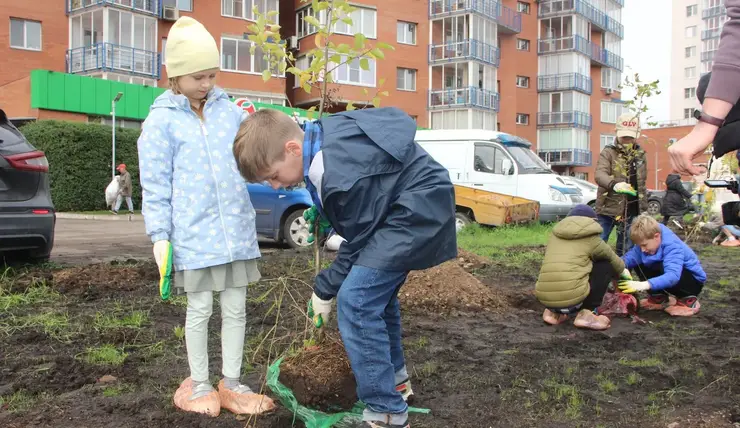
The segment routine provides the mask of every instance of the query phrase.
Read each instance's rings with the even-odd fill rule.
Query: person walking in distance
[[[117,215],[125,197],[129,213],[133,214],[134,213],[132,197],[132,181],[130,173],[128,172],[125,164],[121,164],[116,168],[120,175],[119,176],[119,191],[115,205],[112,212]]]

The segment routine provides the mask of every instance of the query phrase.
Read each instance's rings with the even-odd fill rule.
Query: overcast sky
[[[623,78],[628,75],[632,76],[636,72],[640,74],[641,80],[646,81],[660,80],[661,95],[653,97],[647,103],[654,121],[660,121],[674,119],[669,117],[669,92],[671,48],[671,0],[626,0],[622,15],[625,36],[622,45],[622,56],[625,62],[625,68],[623,72]],[[622,94],[622,99],[627,100],[632,99],[634,92],[626,90]]]

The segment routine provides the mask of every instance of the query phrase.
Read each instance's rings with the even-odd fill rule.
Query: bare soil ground
[[[541,309],[532,292],[539,265],[517,266],[466,256],[439,271],[415,273],[401,292],[404,311],[404,344],[416,394],[414,405],[431,409],[431,415],[411,415],[412,427],[665,427],[677,421],[680,427],[716,428],[737,426],[740,421],[740,266],[731,248],[705,247],[697,249],[710,279],[701,298],[702,312],[694,318],[675,319],[664,313],[643,313],[648,325],[633,325],[629,319],[614,319],[612,329],[601,332],[576,330],[571,323],[552,328],[541,322]],[[226,412],[216,419],[176,411],[171,396],[188,371],[183,334],[186,301],[180,295],[164,303],[158,297],[154,264],[121,263],[63,270],[56,266],[16,271],[0,277],[0,427],[245,427],[301,427],[285,409],[253,420],[245,420]],[[311,290],[311,252],[284,251],[264,257],[261,267],[265,281],[249,288],[247,337],[244,368],[245,378],[253,387],[262,385],[267,364],[281,354],[294,356],[314,340],[303,312]],[[220,371],[219,311],[216,306],[211,322],[210,367],[215,385]],[[421,297],[441,292],[440,299],[406,299],[404,293]],[[543,251],[539,248],[515,248],[511,252]]]

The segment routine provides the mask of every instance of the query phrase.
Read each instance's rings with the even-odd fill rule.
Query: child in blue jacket
[[[641,215],[633,222],[630,233],[635,246],[623,256],[626,268],[636,270],[639,281],[624,281],[619,283],[619,288],[626,293],[633,293],[639,291],[648,291],[649,297],[640,301],[640,307],[647,310],[664,310],[672,316],[692,316],[699,312],[700,304],[697,298],[702,289],[707,277],[696,254],[671,230],[648,215]]]
[[[246,183],[237,170],[231,150],[234,138],[245,113],[231,101],[221,88],[214,86],[220,63],[220,56],[214,39],[200,23],[189,17],[182,17],[174,24],[169,33],[166,54],[170,89],[156,99],[144,124],[138,143],[139,160],[146,231],[152,241],[155,260],[161,269],[171,245],[176,286],[187,293],[185,336],[190,376],[182,382],[174,397],[174,405],[182,410],[218,416],[222,408],[241,414],[255,414],[272,409],[274,405],[270,399],[254,392],[240,381],[246,320],[246,292],[248,283],[261,279],[256,262],[260,256],[255,229],[255,211],[250,201]],[[208,322],[212,312],[213,292],[219,292],[222,317],[221,335],[223,367],[223,378],[216,392],[211,384],[208,360]]]
[[[268,181],[275,189],[305,182],[317,211],[346,241],[341,244],[334,262],[317,276],[309,312],[325,323],[330,315],[333,299],[337,304],[337,322],[357,384],[358,396],[365,406],[362,428],[408,428],[408,407],[404,399],[411,393],[401,339],[401,320],[398,293],[410,270],[427,269],[457,256],[454,190],[448,172],[415,142],[416,124],[406,113],[396,108],[376,108],[335,114],[304,125],[303,129],[284,113],[267,109],[256,112],[243,122],[234,145],[234,152],[240,172],[250,182]]]

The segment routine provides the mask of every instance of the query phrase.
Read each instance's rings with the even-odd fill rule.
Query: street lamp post
[[[116,131],[116,103],[122,98],[123,94],[122,92],[118,92],[116,96],[112,101],[112,113],[111,111],[112,119],[112,179],[115,179],[115,177],[116,141],[115,135]]]

